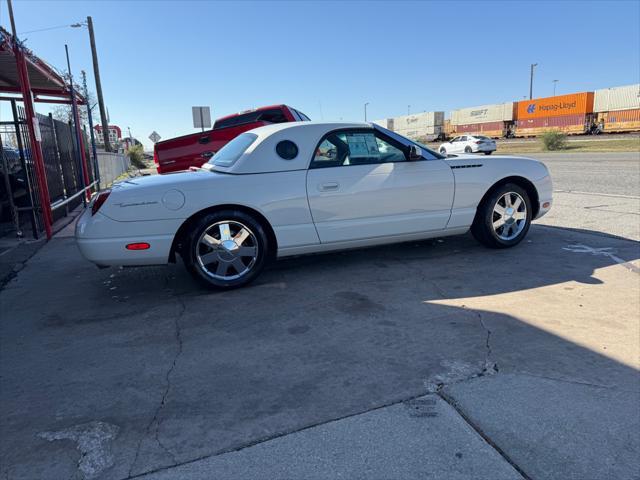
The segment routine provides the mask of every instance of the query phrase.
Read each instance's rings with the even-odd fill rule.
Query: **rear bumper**
[[[495,151],[496,149],[496,145],[492,145],[490,144],[488,145],[478,145],[476,151],[483,152],[491,151]]]
[[[170,234],[140,234],[135,232],[118,235],[114,232],[123,231],[122,224],[130,222],[118,222],[98,213],[92,217],[90,209],[86,209],[76,223],[75,234],[76,241],[81,253],[87,260],[100,266],[131,266],[167,264],[174,236]],[[146,250],[126,250],[126,245],[138,242],[147,242],[151,247]],[[114,235],[95,237],[96,231],[110,230]]]

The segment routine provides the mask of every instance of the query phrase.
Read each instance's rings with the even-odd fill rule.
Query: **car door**
[[[458,153],[460,150],[461,140],[462,136],[459,136],[454,138],[451,142],[451,148],[449,149],[449,153]]]
[[[405,235],[444,229],[450,216],[454,190],[453,174],[448,164],[425,150],[423,160],[408,161],[407,147],[373,129],[347,129],[330,132],[318,144],[307,174],[307,193],[311,212],[321,243],[339,242]]]

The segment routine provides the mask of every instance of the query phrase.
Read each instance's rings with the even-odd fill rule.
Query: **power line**
[[[72,24],[65,24],[67,25],[63,25],[34,30],[23,32],[20,33],[21,36],[27,34],[39,32],[52,30],[72,27]]]

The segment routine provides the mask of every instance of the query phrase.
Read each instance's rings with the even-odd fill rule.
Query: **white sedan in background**
[[[478,240],[489,247],[502,248],[516,246],[526,235],[532,220],[549,212],[552,200],[552,184],[546,165],[533,159],[503,156],[485,164],[475,156],[447,158],[389,130],[367,123],[296,122],[264,126],[239,135],[219,151],[203,168],[169,175],[149,176],[126,180],[98,194],[76,224],[76,239],[82,255],[99,266],[167,264],[180,255],[189,271],[208,287],[229,288],[241,286],[256,278],[269,261],[279,257],[417,240],[471,232]]]
[[[496,150],[496,142],[488,137],[479,135],[462,135],[453,138],[451,141],[441,144],[439,148],[439,152],[444,155],[462,153],[483,153],[488,156]]]

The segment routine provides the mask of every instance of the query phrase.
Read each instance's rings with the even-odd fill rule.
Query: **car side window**
[[[319,144],[314,155],[310,168],[321,168],[341,166],[374,164],[405,161],[406,157],[404,151],[393,145],[388,141],[376,135],[372,132],[352,131],[329,133]]]
[[[451,142],[452,143],[459,141],[460,137],[456,137],[452,139]]]

